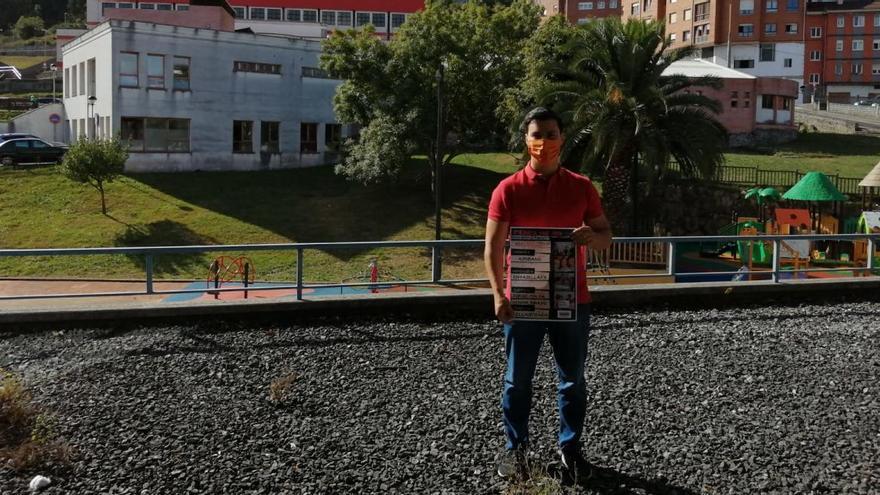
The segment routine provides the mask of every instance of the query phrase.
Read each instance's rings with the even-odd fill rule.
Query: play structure
[[[253,262],[248,258],[244,256],[237,257],[225,256],[220,256],[213,261],[209,267],[208,274],[206,281],[206,288],[215,290],[209,290],[207,294],[212,294],[216,300],[220,297],[220,292],[216,290],[222,287],[223,284],[235,283],[236,285],[240,284],[244,288],[243,297],[248,298],[248,287],[254,284],[256,273]]]
[[[780,198],[793,202],[806,202],[808,208],[775,207],[774,203],[778,198],[772,188],[754,188],[746,192],[746,198],[757,199],[760,217],[740,217],[733,223],[721,229],[718,235],[759,237],[765,235],[783,236],[814,233],[827,235],[859,233],[880,234],[880,211],[864,211],[857,217],[839,219],[830,213],[823,212],[823,205],[832,204],[831,212],[836,204],[847,199],[823,174],[812,171]],[[772,241],[751,240],[717,243],[695,243],[679,246],[676,255],[677,272],[693,273],[676,277],[676,281],[766,280],[770,278],[774,245]],[[880,242],[875,243],[875,252],[868,253],[868,240],[849,241],[845,240],[811,241],[793,238],[779,242],[779,267],[782,272],[780,278],[827,278],[869,275],[865,269],[869,256],[874,256],[876,266],[880,266]],[[811,268],[830,268],[836,271],[816,272],[800,271]],[[711,272],[737,272],[728,274],[715,274]]]

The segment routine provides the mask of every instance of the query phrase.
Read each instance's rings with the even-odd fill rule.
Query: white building
[[[318,68],[321,43],[301,39],[109,19],[63,47],[65,122],[72,138],[118,136],[130,143],[130,156],[126,171],[248,170],[315,165],[332,162],[333,154],[344,133],[332,111],[332,99],[339,81],[326,79]]]
[[[793,80],[799,86],[803,85],[804,63],[804,42],[749,43],[735,43],[730,45],[728,54],[728,45],[717,45],[713,47],[703,49],[701,58],[710,62],[735,69],[744,73],[758,77],[772,77]]]

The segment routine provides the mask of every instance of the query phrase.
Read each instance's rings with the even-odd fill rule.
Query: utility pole
[[[444,153],[443,144],[445,137],[443,115],[443,97],[444,69],[442,61],[436,72],[437,86],[437,132],[434,165],[434,176],[435,214],[435,240],[441,240],[442,235],[441,214],[442,199],[441,188],[442,183],[441,179],[442,165]],[[441,262],[440,249],[436,247],[433,249],[432,278],[434,282],[440,280],[442,271],[441,266]]]

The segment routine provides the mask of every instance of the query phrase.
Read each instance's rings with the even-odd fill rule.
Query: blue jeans
[[[578,308],[578,320],[571,322],[549,322],[517,321],[504,325],[504,332],[507,363],[502,400],[502,409],[508,449],[517,448],[528,444],[528,422],[531,405],[532,381],[545,333],[553,350],[559,382],[557,388],[557,396],[560,421],[558,440],[560,447],[575,446],[579,444],[585,418],[587,397],[584,373],[587,356],[590,319],[590,306],[582,303]]]

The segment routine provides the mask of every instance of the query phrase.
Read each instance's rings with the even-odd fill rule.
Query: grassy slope
[[[97,193],[86,186],[71,183],[52,168],[25,170],[0,170],[0,248],[260,243],[433,238],[433,204],[428,191],[426,161],[416,158],[397,185],[365,187],[348,183],[333,174],[331,167],[251,173],[234,172],[179,174],[147,174],[125,177],[108,186],[109,217],[101,216]],[[516,168],[513,155],[501,153],[459,156],[445,175],[444,238],[480,238],[483,233],[488,196],[496,183]],[[880,138],[814,134],[781,147],[772,155],[737,153],[728,155],[728,163],[781,169],[821,170],[862,177],[879,158]],[[376,252],[355,251],[306,254],[306,279],[318,281],[336,281],[362,274],[372,256],[392,275],[408,278],[427,278],[430,270],[430,259],[417,249]],[[0,259],[0,275],[126,277],[141,277],[143,261],[121,256],[96,258],[74,257]],[[182,275],[202,279],[213,256],[178,256],[156,259],[159,275]],[[252,255],[260,279],[291,279],[295,265],[294,253],[261,253]],[[449,252],[443,274],[448,277],[470,277],[481,274],[477,252]]]
[[[53,59],[55,57],[39,56],[22,56],[0,55],[0,65],[10,65],[15,67],[20,70],[26,69],[36,65],[41,64],[46,61]]]

